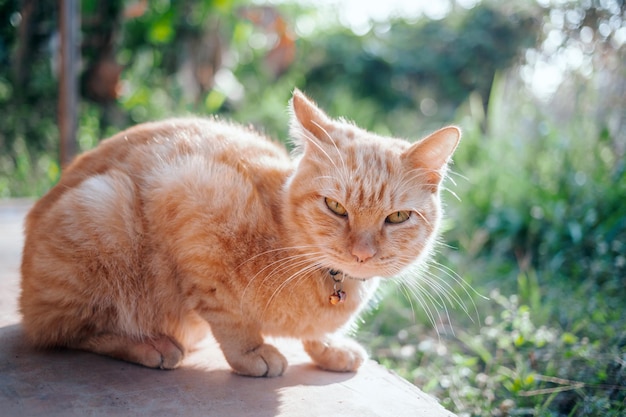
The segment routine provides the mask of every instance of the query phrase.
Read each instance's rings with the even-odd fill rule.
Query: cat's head
[[[413,144],[403,140],[383,137],[370,133],[342,120],[332,120],[302,93],[296,90],[291,103],[292,116],[290,132],[300,159],[296,171],[287,184],[284,219],[293,244],[308,252],[321,266],[341,271],[355,278],[391,277],[428,255],[435,240],[441,217],[440,185],[445,175],[448,162],[460,139],[460,130],[455,127],[444,128]]]

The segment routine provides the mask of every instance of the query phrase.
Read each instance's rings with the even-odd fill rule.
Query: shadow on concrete
[[[282,391],[289,387],[320,387],[332,384],[339,384],[351,378],[355,374],[327,373],[307,363],[291,365],[283,377],[268,379],[237,376],[223,366],[223,358],[201,361],[197,364],[185,362],[181,368],[172,371],[154,370],[85,352],[70,350],[36,350],[29,346],[24,339],[20,324],[0,327],[0,415],[7,416],[45,415],[50,416],[120,415],[180,416],[274,416],[280,413]],[[215,352],[201,350],[194,353],[192,358]],[[301,406],[310,404],[311,396],[307,395]],[[309,405],[300,415],[312,415]],[[296,412],[298,404],[289,404]]]

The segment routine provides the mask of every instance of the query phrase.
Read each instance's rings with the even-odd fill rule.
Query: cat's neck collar
[[[331,277],[334,282],[338,283],[343,282],[346,278],[349,279],[364,282],[367,280],[363,278],[361,278],[353,277],[348,275],[341,271],[334,269],[328,269],[328,273]]]
[[[340,271],[333,269],[329,269],[328,273],[331,278],[333,282],[333,293],[329,297],[329,301],[332,305],[336,305],[344,302],[347,297],[347,293],[342,289],[344,280],[347,278],[364,282],[366,279],[351,277]]]

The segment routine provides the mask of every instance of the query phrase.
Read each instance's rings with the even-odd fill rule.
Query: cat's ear
[[[418,169],[424,173],[424,179],[427,185],[435,191],[445,175],[447,166],[459,142],[461,135],[460,131],[457,127],[452,126],[441,129],[414,144],[404,153],[403,158],[408,169]]]
[[[325,142],[332,140],[329,135],[333,128],[331,119],[311,100],[307,97],[299,90],[295,89],[290,103],[291,115],[290,133],[297,145],[307,147],[307,143],[317,139],[317,142]]]

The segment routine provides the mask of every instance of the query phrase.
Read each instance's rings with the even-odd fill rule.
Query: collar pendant
[[[339,279],[335,277],[339,274],[339,271],[334,270],[330,270],[329,273],[334,283],[333,288],[333,293],[329,297],[329,301],[331,305],[336,305],[344,302],[347,296],[346,292],[342,290],[342,284],[345,278],[345,274],[342,273],[342,277]]]

